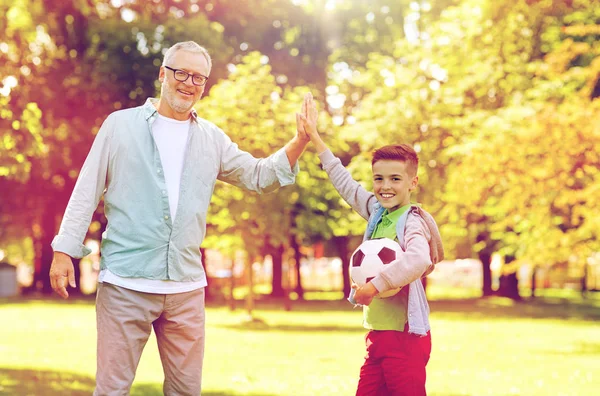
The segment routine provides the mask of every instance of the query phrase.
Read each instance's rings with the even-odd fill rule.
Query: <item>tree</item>
[[[595,215],[580,209],[587,207],[587,191],[594,188],[597,176],[589,170],[597,161],[584,153],[590,149],[595,149],[597,131],[586,127],[590,119],[594,119],[596,105],[589,101],[598,78],[597,61],[592,60],[597,56],[583,38],[578,45],[573,40],[555,35],[556,31],[569,31],[560,26],[560,19],[543,30],[545,40],[538,46],[550,51],[543,60],[532,60],[527,66],[532,73],[531,82],[515,92],[502,108],[479,114],[481,133],[473,136],[462,145],[449,149],[459,160],[450,174],[446,199],[447,207],[454,210],[458,207],[463,219],[457,228],[480,221],[486,221],[487,243],[479,245],[480,252],[490,254],[493,248],[509,258],[526,260],[537,266],[575,260],[584,263],[594,249],[587,238],[590,234],[585,225],[595,221]],[[518,297],[517,283],[513,283],[512,290],[502,289],[512,297]],[[485,283],[484,295],[491,293],[491,283]],[[566,189],[556,191],[561,179],[565,181]],[[587,54],[587,62],[581,63],[581,54]],[[560,204],[562,197],[567,197],[568,204]],[[547,157],[550,152],[559,156]],[[512,272],[519,268],[512,265]]]

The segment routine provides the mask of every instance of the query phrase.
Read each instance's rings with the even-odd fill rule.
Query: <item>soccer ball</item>
[[[403,252],[398,243],[388,238],[381,238],[364,241],[354,252],[351,258],[350,277],[358,286],[362,286],[378,275],[384,269],[386,265],[397,259]],[[399,292],[402,288],[396,288],[379,294],[375,297],[382,298],[391,297]]]

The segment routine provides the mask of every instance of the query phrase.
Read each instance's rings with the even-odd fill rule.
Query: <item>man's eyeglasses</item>
[[[200,74],[191,74],[183,70],[179,69],[175,69],[168,66],[164,66],[165,68],[170,70],[174,72],[174,76],[177,81],[184,82],[191,76],[193,85],[202,86],[206,84],[208,77],[204,76]]]

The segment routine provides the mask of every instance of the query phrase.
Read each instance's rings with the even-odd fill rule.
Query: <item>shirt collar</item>
[[[157,107],[156,107],[158,103],[159,99],[157,98],[148,98],[143,106],[144,116],[146,120],[148,120],[152,117],[158,114]],[[193,107],[191,111],[191,116],[192,120],[196,121],[197,117],[198,117],[196,111]]]
[[[410,208],[411,204],[408,204],[401,207],[390,213],[389,213],[387,209],[383,212],[382,217],[382,222],[384,222],[384,226],[386,224],[390,224],[397,223],[400,217]]]

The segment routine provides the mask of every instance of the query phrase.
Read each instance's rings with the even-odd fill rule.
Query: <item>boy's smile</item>
[[[405,161],[391,160],[379,160],[373,164],[372,168],[373,172],[373,188],[376,196],[381,205],[391,213],[397,209],[410,203],[410,194],[414,189],[418,182],[418,177],[410,175],[407,168],[407,164]]]

